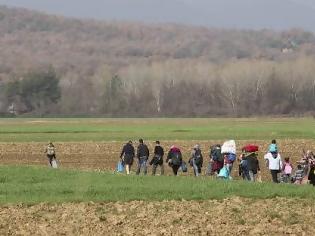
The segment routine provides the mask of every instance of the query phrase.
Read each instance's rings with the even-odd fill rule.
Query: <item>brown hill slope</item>
[[[11,9],[4,7],[0,7],[0,42],[2,59],[0,65],[0,73],[4,74],[11,73],[17,70],[43,64],[52,64],[64,70],[82,70],[86,73],[101,64],[107,64],[115,68],[121,68],[127,65],[139,63],[149,63],[153,61],[163,61],[169,59],[188,59],[219,62],[237,58],[265,58],[274,60],[283,59],[281,49],[294,46],[299,48],[295,54],[303,53],[304,49],[310,47],[315,51],[315,38],[313,34],[299,30],[293,30],[286,32],[276,32],[268,30],[258,31],[241,31],[210,29],[198,27],[191,27],[180,25],[146,25],[138,23],[106,22],[87,20],[68,19],[63,17],[46,15],[31,11],[20,9]]]
[[[272,114],[291,113],[299,97],[298,92],[305,93],[304,88],[309,89],[313,81],[309,81],[314,63],[313,56],[315,52],[315,36],[311,33],[296,29],[284,32],[278,32],[269,30],[253,31],[226,30],[170,24],[147,24],[124,22],[107,22],[88,20],[71,19],[58,16],[47,15],[23,9],[0,7],[0,80],[4,83],[24,77],[25,73],[31,69],[36,70],[53,64],[61,79],[60,84],[62,95],[58,104],[43,110],[35,98],[31,98],[36,105],[22,112],[33,112],[40,109],[40,113],[94,114],[123,115],[182,115],[186,116],[205,115],[240,115],[259,114],[267,110]],[[8,104],[21,104],[21,94],[6,94],[0,89],[0,111],[6,112]],[[281,94],[274,97],[279,107],[274,108],[274,101],[263,101],[262,97],[263,93],[268,94],[266,87],[273,87],[273,79],[280,80]],[[293,75],[292,80],[305,79],[309,84],[297,87],[281,80],[286,79],[288,74]],[[256,91],[252,99],[256,102],[252,105],[240,95],[247,91]],[[308,102],[303,108],[303,112],[308,111],[314,106]],[[290,72],[292,65],[298,66],[296,76]],[[170,91],[185,94],[180,100]],[[241,83],[247,83],[246,91],[241,91]],[[312,91],[306,91],[310,102]],[[227,87],[226,83],[231,80],[234,84]],[[116,74],[120,75],[117,80],[111,78]],[[292,105],[286,101],[293,97]],[[275,92],[270,91],[271,98]],[[305,100],[299,101],[305,105]],[[248,84],[247,79],[253,83]],[[196,91],[192,90],[192,85]]]

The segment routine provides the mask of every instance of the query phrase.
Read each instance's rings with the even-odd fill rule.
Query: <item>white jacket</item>
[[[269,170],[281,170],[282,166],[282,164],[281,157],[279,153],[277,154],[277,158],[274,158],[270,152],[268,152],[264,157],[265,160],[268,160],[269,166]]]

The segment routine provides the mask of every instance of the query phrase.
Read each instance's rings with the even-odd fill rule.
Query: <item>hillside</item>
[[[9,9],[5,7],[0,7],[0,32],[3,36],[0,40],[2,58],[1,69],[2,74],[9,74],[20,68],[26,68],[40,64],[52,64],[66,72],[71,67],[82,70],[86,73],[87,69],[96,69],[98,65],[107,64],[117,69],[131,64],[148,63],[155,61],[164,61],[168,59],[194,59],[213,62],[225,62],[232,59],[249,58],[264,58],[272,60],[283,60],[282,48],[292,47],[291,42],[299,48],[289,57],[294,57],[305,53],[310,54],[314,51],[315,38],[313,34],[299,30],[292,30],[278,33],[270,30],[254,31],[244,31],[211,29],[171,24],[160,24],[146,25],[138,23],[118,22],[106,22],[87,20],[68,19],[60,16],[50,16],[31,11],[20,9]]]
[[[61,98],[58,104],[48,111],[41,110],[40,114],[48,112],[76,114],[143,115],[177,115],[234,114],[245,113],[236,108],[239,99],[236,95],[239,91],[234,91],[235,99],[228,95],[221,101],[206,91],[201,101],[191,105],[191,97],[181,104],[168,105],[168,99],[175,100],[171,97],[167,98],[167,88],[183,83],[188,88],[193,81],[197,81],[203,89],[212,81],[222,78],[228,80],[235,76],[234,81],[243,77],[242,72],[222,74],[225,70],[229,71],[238,68],[253,68],[252,72],[246,72],[247,77],[252,77],[251,73],[257,74],[256,65],[263,71],[263,79],[274,76],[276,64],[282,64],[285,71],[289,62],[295,65],[300,61],[301,71],[305,63],[313,69],[313,56],[315,52],[315,34],[296,29],[280,32],[269,30],[254,31],[213,29],[172,24],[148,24],[124,22],[108,22],[88,20],[71,19],[59,16],[47,15],[23,9],[0,7],[0,52],[2,56],[0,60],[0,80],[4,83],[24,77],[28,71],[53,66],[60,78]],[[3,99],[0,107],[4,112],[8,104],[21,104],[21,94],[5,94],[3,89],[2,94]],[[34,101],[37,105],[24,104],[23,112],[35,112],[41,105]],[[142,96],[148,97],[143,102],[138,90],[144,90]],[[287,112],[287,105],[281,105],[281,112]],[[209,100],[212,105],[220,104],[217,108],[209,107]],[[121,101],[121,93],[129,97]],[[131,105],[126,101],[133,101],[136,105]],[[279,77],[286,76],[282,71]],[[224,86],[218,84],[209,87]],[[304,73],[313,74],[312,70]],[[118,87],[112,88],[116,82]],[[178,88],[181,92],[184,88]],[[257,112],[263,108],[258,108]]]
[[[94,0],[90,1],[82,0],[47,0],[43,1],[33,0],[0,0],[0,4],[7,4],[10,6],[17,6],[40,10],[45,12],[62,15],[83,18],[93,18],[105,20],[110,20],[115,19],[119,20],[138,21],[156,23],[167,23],[169,22],[220,28],[255,29],[261,29],[268,28],[280,30],[286,30],[293,27],[296,27],[315,32],[315,27],[313,23],[315,20],[315,9],[313,0],[239,0],[235,1],[227,0],[131,0]]]

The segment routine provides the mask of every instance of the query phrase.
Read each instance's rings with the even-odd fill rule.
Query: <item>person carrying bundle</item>
[[[258,153],[259,147],[255,145],[250,144],[243,147],[242,150],[244,157],[246,160],[247,170],[246,174],[248,173],[247,177],[250,181],[254,182],[257,180],[257,176],[260,171],[260,169],[258,157]]]
[[[232,173],[232,171],[233,165],[236,159],[236,144],[234,140],[231,140],[224,142],[221,148],[221,154],[223,155],[225,164],[228,169],[230,174]]]
[[[206,174],[208,175],[219,174],[219,172],[222,168],[224,164],[224,159],[222,154],[221,153],[221,145],[219,144],[217,144],[210,147],[209,158],[210,158]]]
[[[183,160],[182,159],[182,154],[180,150],[180,149],[173,145],[170,149],[168,153],[168,155],[166,161],[172,169],[175,176],[177,176],[178,171],[179,169],[182,165]]]

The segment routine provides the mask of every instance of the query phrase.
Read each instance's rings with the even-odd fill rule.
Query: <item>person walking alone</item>
[[[52,142],[49,142],[48,146],[46,148],[45,152],[47,156],[49,163],[50,167],[53,167],[53,162],[56,162],[56,154],[55,147]]]

